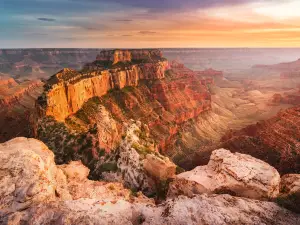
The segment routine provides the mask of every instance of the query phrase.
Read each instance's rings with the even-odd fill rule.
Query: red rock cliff
[[[154,80],[164,78],[165,71],[168,67],[168,62],[164,59],[159,57],[158,53],[154,54],[148,52],[147,57],[155,56],[151,62],[134,63],[129,61],[132,58],[138,59],[136,58],[144,54],[136,50],[120,50],[118,51],[104,51],[100,53],[100,55],[95,63],[91,64],[84,70],[79,72],[69,69],[65,69],[59,72],[50,78],[46,86],[46,91],[42,97],[40,97],[38,102],[39,110],[44,115],[52,116],[59,121],[64,121],[65,118],[78,111],[87,100],[96,96],[100,97],[104,95],[109,91],[113,89],[121,89],[127,86],[137,86],[140,80]],[[106,59],[117,65],[109,67],[103,63]],[[127,62],[127,64],[117,64],[122,62]]]

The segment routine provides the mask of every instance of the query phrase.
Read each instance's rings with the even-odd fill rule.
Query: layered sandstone
[[[21,98],[25,95],[29,94],[35,89],[39,89],[43,86],[42,82],[38,80],[32,81],[26,81],[22,82],[19,84],[12,78],[1,78],[0,81],[0,107],[10,107],[19,102]]]
[[[121,89],[128,86],[137,86],[141,80],[154,80],[164,78],[165,71],[168,67],[168,62],[160,57],[153,59],[153,62],[137,63],[132,63],[124,65],[119,63],[126,61],[131,62],[131,54],[135,55],[134,51],[104,51],[100,53],[104,56],[99,58],[93,65],[89,65],[87,71],[78,72],[70,69],[65,69],[59,72],[48,80],[46,87],[47,89],[43,96],[39,100],[39,110],[42,115],[53,116],[57,121],[62,121],[67,117],[77,112],[87,100],[93,97],[100,97],[108,93],[108,91],[115,89]],[[113,63],[118,65],[111,68],[100,67],[100,69],[96,69],[98,64],[102,65],[102,59],[103,57]]]
[[[109,61],[114,63],[112,64],[115,64],[119,62],[142,61],[155,61],[162,58],[162,53],[160,50],[156,49],[136,49],[134,50],[107,50],[101,51],[99,55],[96,57],[97,61]]]
[[[248,154],[265,161],[276,168],[281,174],[292,173],[298,173],[300,170],[300,149],[299,145],[300,129],[299,125],[300,123],[300,107],[295,107],[280,111],[275,117],[258,123],[253,125],[250,125],[243,129],[238,131],[232,131],[223,137],[223,143],[221,146],[232,151],[235,151]]]
[[[46,143],[50,148],[56,152],[57,159],[61,159],[60,163],[71,157],[78,157],[77,153],[88,155],[92,155],[94,159],[98,159],[98,154],[103,148],[107,154],[117,148],[124,133],[124,122],[128,122],[132,119],[139,121],[149,128],[148,134],[157,142],[158,149],[162,151],[171,151],[176,143],[181,128],[187,121],[191,121],[203,113],[211,109],[211,96],[208,83],[210,79],[202,79],[196,76],[195,72],[185,67],[172,63],[168,70],[163,69],[169,66],[167,62],[153,58],[153,62],[149,63],[131,64],[126,63],[117,69],[102,70],[103,68],[96,69],[100,62],[87,66],[93,71],[88,78],[82,78],[80,74],[75,71],[69,70],[62,71],[49,80],[50,89],[44,94],[44,100],[40,98],[40,105],[46,110],[46,114],[61,122],[65,116],[65,128],[48,118],[41,120],[37,136]],[[126,73],[124,80],[117,76],[112,76],[114,70],[116,74]],[[138,72],[128,73],[128,68],[138,68]],[[57,140],[68,140],[68,142],[59,142]],[[99,70],[100,76],[94,74]],[[77,140],[84,140],[79,143]]]
[[[30,81],[26,81],[20,82],[8,77],[2,77],[0,80],[0,127],[2,128],[0,132],[0,142],[6,141],[12,138],[19,136],[24,136],[28,137],[33,136],[32,117],[35,111],[35,101],[42,92],[43,90],[43,84],[40,80]]]

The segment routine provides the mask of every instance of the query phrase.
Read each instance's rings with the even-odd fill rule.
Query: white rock
[[[272,167],[268,164],[262,161],[245,154],[235,153],[234,154],[227,150],[224,149],[214,150],[207,166],[200,166],[195,168],[194,170],[179,174],[171,185],[169,191],[169,196],[172,196],[182,194],[190,196],[194,194],[205,193],[229,193],[234,195],[257,199],[272,198],[278,196],[279,190],[280,176],[276,169]]]
[[[55,202],[37,205],[20,213],[15,213],[4,218],[0,219],[3,224],[22,224],[50,224],[62,224],[66,225],[73,224],[134,224],[157,225],[163,224],[168,225],[206,225],[247,224],[252,225],[260,224],[297,225],[300,221],[300,216],[280,207],[274,203],[235,197],[228,195],[199,195],[192,198],[181,196],[175,199],[170,199],[161,205],[156,206],[138,203],[131,203],[121,200],[113,202],[109,201],[102,201],[91,199],[83,199],[68,201]]]
[[[51,201],[63,196],[66,199],[71,199],[71,196],[65,191],[66,187],[66,180],[63,173],[57,168],[54,162],[54,155],[43,143],[34,139],[20,138],[16,138],[0,145],[0,169],[1,173],[0,180],[0,215],[27,208],[34,203]]]

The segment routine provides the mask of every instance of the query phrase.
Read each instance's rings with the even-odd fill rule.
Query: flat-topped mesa
[[[197,75],[202,77],[205,78],[213,78],[213,79],[217,78],[221,79],[225,76],[224,75],[223,71],[213,70],[215,69],[210,68],[202,71],[196,71],[196,73]]]
[[[100,97],[106,94],[112,89],[121,89],[127,86],[137,86],[140,80],[153,80],[165,78],[165,71],[169,68],[168,61],[161,57],[161,52],[158,50],[110,50],[108,51],[102,51],[95,62],[87,65],[82,71],[78,71],[70,69],[64,69],[51,77],[47,82],[45,86],[45,91],[41,97],[37,100],[37,108],[40,116],[52,116],[58,121],[64,121],[68,116],[77,112],[87,100],[93,97]]]
[[[112,64],[116,64],[119,62],[151,62],[162,61],[165,59],[162,57],[162,53],[160,50],[156,49],[149,49],[145,50],[141,49],[138,49],[134,50],[104,50],[100,52],[96,59],[98,61],[108,61],[114,63]]]

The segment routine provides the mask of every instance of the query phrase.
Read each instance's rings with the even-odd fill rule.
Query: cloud
[[[113,3],[111,2],[117,3],[124,6],[131,7],[137,7],[149,9],[153,12],[157,11],[174,10],[182,10],[202,8],[207,8],[217,6],[223,6],[234,5],[252,2],[267,1],[265,0],[221,0],[223,1],[217,0],[150,0],[152,1],[144,0],[87,0],[87,1],[95,3],[101,3],[108,2]],[[74,0],[77,1],[79,0]]]
[[[121,36],[123,37],[131,37],[133,35],[125,34],[123,35]]]
[[[42,21],[47,22],[53,22],[57,20],[52,18],[47,18],[43,17],[42,18],[38,18],[36,19]]]
[[[134,20],[130,19],[117,19],[113,21],[120,22],[131,22]]]
[[[158,32],[150,31],[140,31],[139,34],[146,35],[152,35],[157,33]]]

